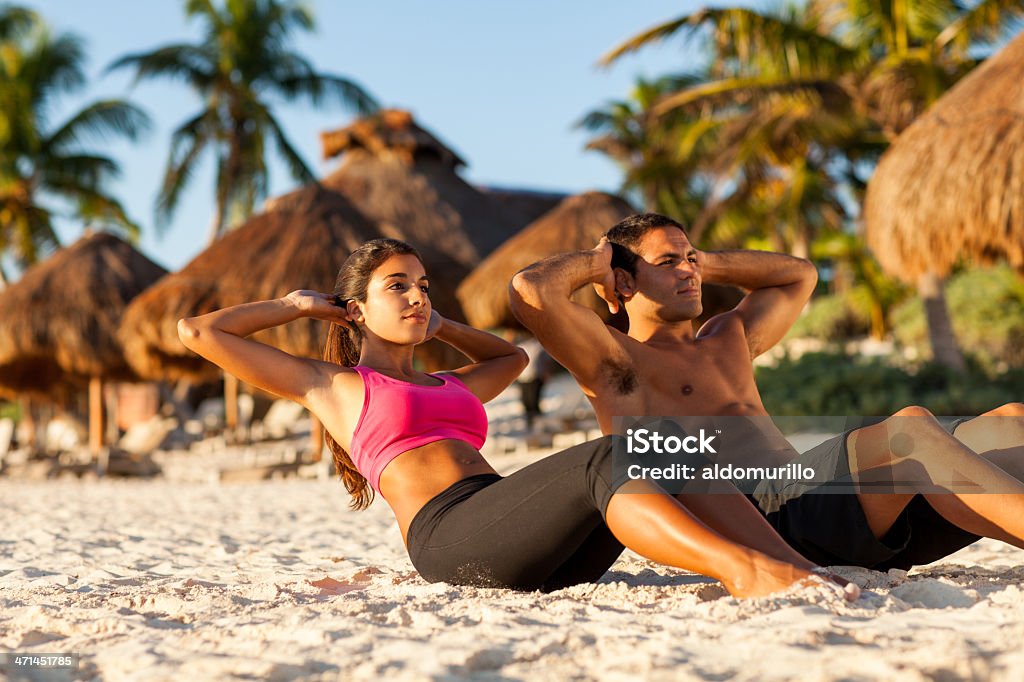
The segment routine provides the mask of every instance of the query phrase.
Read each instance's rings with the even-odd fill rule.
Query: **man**
[[[778,342],[801,313],[818,279],[811,262],[786,255],[753,251],[701,252],[691,245],[681,224],[661,215],[645,214],[630,217],[613,227],[594,250],[547,258],[515,275],[510,288],[514,313],[537,337],[552,356],[572,373],[595,408],[602,431],[612,433],[614,416],[669,415],[750,417],[762,427],[744,435],[746,461],[765,467],[785,465],[799,457],[774,426],[764,427],[767,415],[756,386],[751,361]],[[1024,484],[1020,482],[1024,419],[994,433],[982,420],[957,425],[955,439],[925,409],[910,407],[882,422],[847,432],[800,457],[838,481],[853,481],[846,491],[833,494],[791,494],[786,483],[763,481],[750,499],[775,530],[804,556],[822,565],[851,564],[884,569],[930,562],[987,535],[1024,548]],[[680,500],[709,525],[731,539],[755,547],[763,528],[742,528],[736,517],[748,518],[738,496],[679,495]],[[732,311],[712,317],[695,334],[691,321],[701,313],[701,282],[736,285],[750,292]],[[573,291],[592,283],[615,313],[622,305],[629,317],[628,334],[604,325],[594,312],[571,301]],[[896,494],[867,493],[870,482],[902,481]],[[1024,416],[1024,406],[1014,402],[985,416]],[[953,480],[965,483],[949,492],[936,483]],[[987,451],[988,458],[977,455],[971,445]]]

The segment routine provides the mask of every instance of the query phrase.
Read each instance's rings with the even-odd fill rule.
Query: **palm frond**
[[[293,178],[304,183],[316,182],[316,178],[299,153],[292,145],[277,121],[268,113],[265,122],[267,126],[271,131],[279,153],[286,163]]]
[[[92,103],[74,115],[43,142],[44,149],[58,153],[66,151],[68,146],[77,144],[89,139],[107,141],[114,137],[124,137],[133,141],[137,140],[141,134],[149,130],[151,126],[150,118],[140,108],[121,100],[103,100]]]
[[[109,72],[124,68],[135,68],[134,83],[154,77],[166,77],[182,80],[202,93],[206,93],[216,81],[217,67],[217,57],[208,45],[199,46],[187,44],[176,44],[162,47],[152,51],[126,55],[116,60],[107,67],[106,71]]]
[[[40,21],[38,14],[28,8],[6,5],[0,8],[0,41],[14,40],[23,37],[33,29]]]
[[[862,51],[846,46],[811,23],[801,14],[779,15],[743,8],[706,8],[650,29],[630,39],[603,57],[600,63],[609,64],[622,55],[685,30],[688,37],[704,36],[713,48],[715,59],[724,75],[737,75],[755,73],[773,73],[808,77],[842,70],[865,61]]]
[[[607,67],[623,56],[668,38],[685,28],[690,28],[692,33],[693,26],[698,22],[699,13],[694,15],[687,15],[655,26],[636,35],[612,49],[599,59],[598,64]]]
[[[1009,24],[1018,24],[1024,20],[1024,4],[1019,0],[981,0],[978,4],[965,12],[937,35],[934,40],[935,47],[941,50],[952,42],[958,42],[964,48],[972,42],[977,41],[991,42],[1000,38]]]
[[[182,125],[172,133],[171,146],[160,191],[157,198],[156,217],[156,224],[158,231],[162,231],[167,225],[177,206],[182,192],[190,180],[198,158],[211,140],[215,126],[216,110],[206,109]]]
[[[300,96],[307,97],[313,105],[318,106],[330,99],[360,115],[375,113],[379,108],[378,102],[359,84],[346,78],[330,75],[312,73],[292,76],[275,81],[272,87],[288,99],[293,99]]]

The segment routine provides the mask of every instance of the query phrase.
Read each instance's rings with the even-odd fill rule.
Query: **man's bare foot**
[[[763,557],[752,562],[752,570],[730,581],[722,581],[732,595],[741,598],[763,597],[790,589],[798,584],[810,584],[830,585],[848,601],[855,601],[861,593],[858,586],[834,575],[827,575],[828,581],[819,575],[824,569],[809,571],[786,563]]]

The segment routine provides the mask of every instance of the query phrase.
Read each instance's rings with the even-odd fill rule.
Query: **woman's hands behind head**
[[[445,320],[436,310],[432,310],[430,318],[428,322],[427,332],[423,342],[431,340],[441,328]]]
[[[288,294],[283,298],[301,312],[303,317],[308,317],[338,324],[343,324],[352,321],[352,318],[344,306],[338,306],[335,295],[308,290],[296,290]]]

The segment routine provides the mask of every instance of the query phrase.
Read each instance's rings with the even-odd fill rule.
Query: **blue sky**
[[[583,114],[608,100],[625,97],[637,75],[655,76],[684,69],[693,56],[678,39],[632,56],[605,70],[594,65],[602,52],[649,26],[697,9],[699,3],[676,0],[647,0],[637,3],[602,0],[521,0],[517,2],[470,0],[354,2],[347,0],[309,2],[318,20],[315,34],[297,34],[294,46],[320,70],[350,77],[370,91],[384,105],[410,109],[420,122],[453,147],[469,164],[463,175],[474,183],[574,192],[590,189],[617,190],[621,177],[614,165],[600,154],[583,151],[587,135],[572,126]],[[154,120],[153,130],[141,144],[109,143],[104,150],[120,162],[125,173],[111,188],[145,230],[139,248],[166,268],[176,271],[203,249],[212,215],[213,171],[209,158],[195,175],[173,221],[161,239],[153,228],[153,209],[172,130],[200,109],[200,100],[183,84],[164,80],[132,85],[129,71],[106,74],[104,68],[121,55],[200,37],[200,24],[187,22],[180,0],[27,0],[23,2],[39,11],[56,31],[75,33],[86,40],[90,84],[84,92],[61,100],[57,118],[96,97],[125,97],[144,108]],[[352,114],[340,109],[314,111],[306,104],[280,104],[275,108],[292,141],[319,176],[336,165],[320,159],[318,132],[349,123]],[[271,196],[286,192],[295,185],[280,164],[271,165]],[[66,220],[58,228],[65,244],[81,235],[82,226]]]

